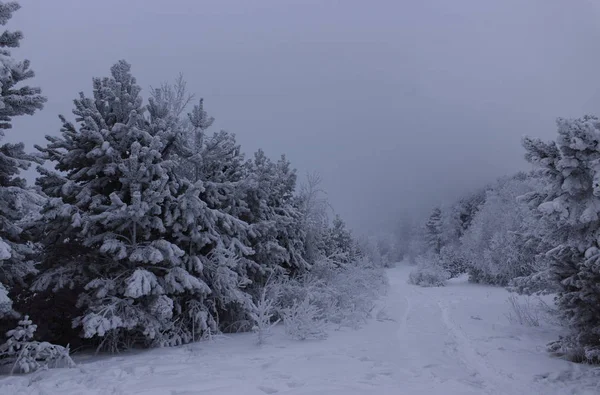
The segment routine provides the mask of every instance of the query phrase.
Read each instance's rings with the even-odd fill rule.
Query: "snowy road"
[[[237,335],[211,342],[176,348],[153,350],[133,355],[111,357],[92,362],[83,362],[76,369],[42,372],[27,376],[0,379],[0,394],[59,394],[63,395],[88,394],[145,394],[152,395],[249,394],[341,395],[370,394],[444,395],[465,394],[545,394],[599,394],[600,388],[593,380],[580,378],[587,368],[549,357],[544,348],[545,343],[557,337],[556,329],[529,328],[509,323],[506,315],[509,311],[506,290],[469,284],[463,281],[455,281],[443,288],[420,288],[406,284],[409,267],[400,267],[389,271],[390,289],[378,310],[378,318],[359,330],[334,331],[325,341],[292,342],[279,333],[270,338],[269,344],[258,348],[249,334]]]

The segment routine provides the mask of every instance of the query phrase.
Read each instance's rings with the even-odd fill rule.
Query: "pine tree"
[[[235,182],[243,168],[238,147],[231,135],[221,132],[205,139],[196,152],[187,145],[188,135],[185,124],[178,115],[182,110],[179,105],[172,105],[169,96],[154,92],[147,106],[143,107],[139,89],[130,73],[130,66],[122,61],[112,67],[112,78],[94,79],[94,98],[82,97],[74,103],[79,128],[63,119],[62,138],[50,137],[48,146],[40,149],[64,175],[40,169],[43,175],[37,182],[52,199],[45,209],[43,222],[45,252],[35,290],[43,292],[61,292],[67,289],[75,290],[79,310],[72,318],[75,326],[82,328],[85,338],[100,338],[114,346],[128,339],[143,339],[147,345],[170,345],[192,341],[242,318],[251,297],[243,289],[249,282],[247,273],[252,252],[247,240],[248,224],[239,218],[244,203],[232,198],[238,196]],[[190,162],[194,165],[192,175],[187,176],[181,166]]]
[[[244,315],[250,307],[251,300],[248,289],[256,272],[261,272],[260,264],[250,258],[254,253],[249,240],[253,232],[247,222],[249,210],[245,201],[248,176],[243,154],[234,134],[224,131],[209,134],[208,130],[215,120],[204,110],[204,102],[202,98],[182,122],[184,128],[188,149],[184,151],[180,159],[180,173],[200,187],[200,197],[210,211],[216,214],[214,227],[219,237],[214,237],[197,251],[203,266],[203,277],[213,291],[208,302],[221,327],[228,327],[245,319]],[[201,222],[197,225],[202,229],[207,227]]]
[[[9,290],[18,283],[22,285],[24,277],[34,271],[30,258],[34,252],[33,246],[26,241],[26,236],[23,232],[22,221],[31,205],[35,205],[41,198],[32,191],[26,189],[25,180],[19,177],[20,171],[28,169],[32,161],[39,162],[37,157],[25,153],[23,143],[5,143],[0,146],[0,317],[12,312],[12,302],[8,295]],[[39,88],[27,86],[19,86],[22,82],[35,76],[28,60],[18,61],[12,58],[8,48],[18,48],[23,37],[20,31],[13,32],[5,30],[0,37],[0,141],[4,136],[4,130],[12,127],[11,121],[15,116],[30,115],[43,108],[46,99]],[[13,15],[20,7],[17,2],[0,3],[0,24],[6,25]]]
[[[37,147],[47,159],[55,163],[59,173],[39,168],[42,176],[36,181],[50,198],[39,224],[44,250],[41,262],[41,272],[34,285],[34,291],[58,293],[75,290],[78,309],[72,311],[73,326],[81,329],[84,337],[110,339],[113,347],[118,347],[123,340],[141,338],[148,344],[170,344],[184,341],[180,331],[173,327],[173,317],[181,306],[177,306],[182,294],[194,294],[201,298],[212,291],[194,272],[200,271],[194,259],[180,248],[181,233],[195,228],[199,217],[206,218],[205,205],[199,198],[200,189],[176,176],[174,156],[178,138],[175,120],[161,103],[151,102],[147,109],[143,107],[140,89],[130,71],[130,65],[123,60],[112,66],[111,77],[93,80],[93,98],[81,95],[75,102],[76,125],[62,117],[61,137],[48,137],[48,147]]]
[[[207,114],[202,98],[188,115],[178,121],[184,131],[186,144],[179,159],[179,174],[197,184],[201,189],[200,196],[210,210],[214,210],[220,217],[216,224],[221,241],[204,245],[198,253],[203,266],[203,278],[213,291],[209,298],[217,313],[221,326],[240,321],[251,306],[249,296],[262,286],[272,271],[286,271],[292,266],[291,262],[302,262],[302,232],[296,232],[297,239],[290,242],[288,236],[298,222],[298,215],[289,204],[297,204],[293,195],[296,174],[289,170],[289,164],[285,161],[274,163],[261,154],[267,171],[262,172],[256,162],[246,162],[234,134],[224,131],[208,133],[215,119]],[[180,78],[172,88],[164,84],[159,91],[152,95],[154,100],[171,102],[173,97],[190,97],[185,94],[184,84]],[[181,111],[172,110],[176,118]],[[168,108],[182,108],[179,104]],[[287,213],[280,209],[288,207]],[[290,219],[289,213],[297,216]],[[183,100],[175,100],[178,104]]]
[[[346,224],[339,215],[336,215],[330,227],[328,228],[324,238],[324,256],[337,264],[346,264],[355,261],[357,258],[357,253],[355,244],[351,232],[346,228]]]
[[[252,259],[260,265],[262,271],[282,270],[294,273],[301,272],[308,269],[309,265],[304,258],[304,248],[305,234],[302,224],[303,216],[301,210],[301,201],[294,196],[294,192],[296,181],[296,174],[285,157],[281,157],[279,161],[274,162],[267,158],[263,151],[259,150],[255,155],[254,160],[247,162],[249,178],[246,199],[249,211],[247,222],[251,224],[253,236],[250,243],[255,251]]]
[[[526,159],[540,168],[548,182],[544,189],[525,198],[536,204],[540,219],[545,226],[539,229],[539,237],[552,248],[545,254],[552,260],[547,269],[547,277],[558,291],[556,300],[560,313],[572,331],[572,335],[553,345],[551,349],[566,351],[571,357],[596,362],[600,361],[600,296],[598,289],[600,281],[600,249],[598,243],[600,235],[600,167],[598,163],[600,152],[598,145],[600,130],[600,120],[592,115],[577,119],[558,119],[558,136],[555,142],[545,143],[539,140],[526,138],[523,143],[527,151]]]

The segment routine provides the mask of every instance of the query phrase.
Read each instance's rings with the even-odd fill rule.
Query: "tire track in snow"
[[[397,333],[398,340],[402,343],[411,345],[418,344],[431,345],[445,336],[449,341],[440,343],[439,348],[432,348],[426,350],[411,348],[405,350],[409,367],[404,367],[404,371],[409,373],[412,378],[421,381],[436,382],[438,387],[444,386],[447,380],[457,381],[472,388],[477,388],[482,394],[495,395],[500,394],[488,388],[484,380],[476,380],[481,374],[463,358],[457,348],[458,343],[444,321],[442,307],[428,295],[413,288],[410,292],[416,299],[406,294],[402,295],[405,300],[405,308],[400,318]],[[455,376],[448,373],[448,369],[453,370],[458,366],[461,373]],[[431,321],[423,317],[431,317]]]
[[[521,387],[516,389],[512,383],[513,379],[502,371],[494,368],[486,358],[480,354],[474,346],[472,340],[468,338],[465,334],[451,319],[450,314],[449,307],[438,299],[437,303],[440,309],[442,322],[456,343],[455,352],[457,356],[467,367],[476,372],[483,382],[486,388],[490,390],[492,394],[524,393],[533,394],[543,393],[537,388],[530,387],[526,389]],[[506,388],[506,390],[501,390],[501,388]]]
[[[455,356],[465,368],[466,370],[470,372],[472,377],[477,377],[480,382],[474,384],[479,384],[486,393],[490,394],[504,394],[498,388],[494,380],[490,380],[490,375],[487,369],[485,360],[479,356],[471,345],[469,339],[465,336],[463,332],[458,329],[450,319],[449,308],[440,301],[436,301],[437,305],[440,311],[441,320],[443,325],[447,330],[448,335],[454,340],[454,347],[448,351]]]
[[[394,281],[397,283],[391,298],[399,301],[404,298],[403,310],[397,309],[398,324],[396,333],[398,340],[402,345],[401,358],[396,364],[396,370],[405,372],[414,388],[429,388],[434,392],[446,388],[460,390],[470,394],[474,393],[490,395],[504,395],[494,383],[488,381],[486,372],[481,372],[477,363],[473,363],[469,356],[463,355],[464,344],[469,340],[461,339],[450,319],[448,309],[439,301],[437,296],[401,281]]]

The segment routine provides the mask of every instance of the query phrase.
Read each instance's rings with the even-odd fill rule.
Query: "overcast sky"
[[[50,99],[42,113],[16,120],[12,138],[29,144],[43,143],[43,135],[59,133],[58,113],[71,115],[72,101],[80,90],[90,92],[92,76],[107,76],[112,63],[123,58],[132,63],[133,71],[144,91],[183,72],[191,90],[205,99],[205,107],[216,119],[215,128],[233,131],[248,154],[261,147],[273,158],[285,152],[301,175],[311,170],[320,172],[334,208],[359,232],[391,224],[401,210],[416,212],[508,173],[526,168],[519,139],[524,135],[553,138],[555,117],[600,113],[599,70],[600,16],[594,0],[338,0],[20,0],[22,7],[6,27],[22,30],[25,38],[14,57],[30,59],[37,74],[35,81]]]

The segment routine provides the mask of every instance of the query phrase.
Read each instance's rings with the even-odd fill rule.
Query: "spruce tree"
[[[431,251],[439,255],[442,247],[442,213],[440,208],[435,208],[432,212],[425,226],[426,232],[427,243]]]

